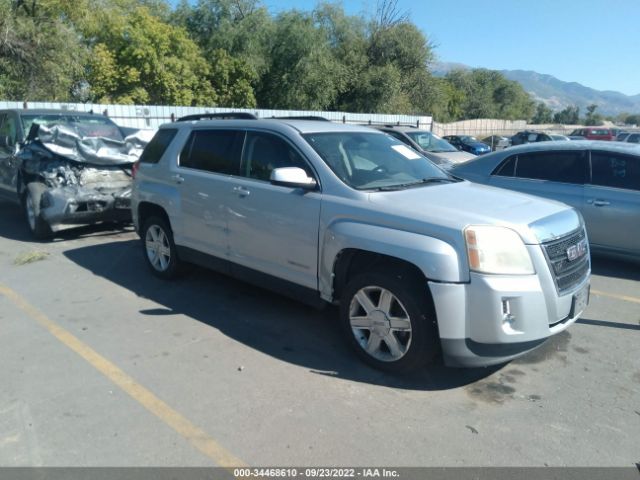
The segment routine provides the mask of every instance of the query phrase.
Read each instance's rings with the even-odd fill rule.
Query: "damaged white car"
[[[125,137],[122,130],[107,117],[88,113],[49,111],[14,110],[0,112],[0,196],[21,203],[30,232],[37,238],[44,239],[69,225],[79,225],[105,221],[130,222],[130,200],[133,163],[138,159],[149,138],[148,132],[141,132]]]

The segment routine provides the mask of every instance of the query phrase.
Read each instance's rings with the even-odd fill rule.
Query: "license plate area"
[[[589,303],[590,293],[590,285],[586,285],[574,295],[573,294],[571,310],[568,318],[573,318],[581,313],[585,310]]]

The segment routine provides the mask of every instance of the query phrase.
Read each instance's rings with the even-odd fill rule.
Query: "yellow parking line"
[[[591,293],[598,296],[601,296],[613,298],[629,302],[636,303],[640,304],[640,298],[628,296],[609,293],[597,290],[591,289]]]
[[[117,366],[102,356],[69,332],[51,320],[12,289],[0,284],[0,293],[45,328],[62,343],[79,355],[93,367],[104,375],[140,404],[179,434],[198,450],[211,459],[219,466],[228,468],[232,467],[245,466],[243,462],[229,452],[205,432],[133,379]]]

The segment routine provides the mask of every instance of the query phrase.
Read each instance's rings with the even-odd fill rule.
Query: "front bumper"
[[[131,188],[108,192],[86,188],[68,187],[61,187],[48,190],[42,195],[40,207],[42,216],[53,229],[59,225],[76,225],[93,223],[101,221],[131,221]]]
[[[581,282],[562,295],[558,295],[554,281],[540,246],[528,246],[537,274],[517,276],[472,274],[469,283],[459,284],[430,282],[429,286],[434,300],[445,365],[466,367],[485,366],[503,363],[527,353],[541,344],[549,337],[562,331],[578,319],[584,308],[584,302],[576,302],[575,298],[578,293],[588,294],[590,277],[589,272]]]

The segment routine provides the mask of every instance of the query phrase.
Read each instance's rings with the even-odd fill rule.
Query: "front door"
[[[320,192],[273,185],[269,182],[271,170],[281,167],[299,167],[307,170],[307,175],[315,177],[313,171],[296,148],[283,138],[270,133],[249,130],[246,137],[241,166],[241,176],[234,179],[234,187],[230,197],[228,214],[231,261],[255,270],[313,289],[317,289],[318,237],[321,200]]]

